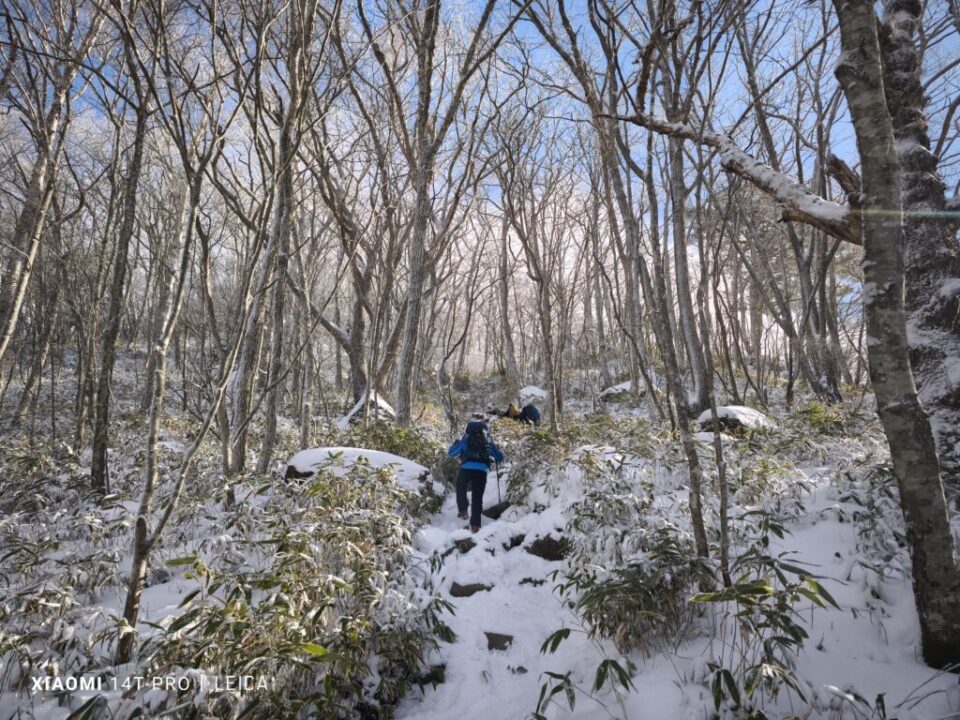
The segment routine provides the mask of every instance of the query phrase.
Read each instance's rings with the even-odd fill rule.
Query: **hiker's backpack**
[[[466,442],[466,446],[463,456],[463,461],[469,461],[480,462],[489,465],[491,461],[486,425],[482,422],[474,421],[467,424],[465,436]]]
[[[522,423],[527,423],[535,425],[539,424],[541,417],[539,409],[534,404],[528,404],[522,408],[517,419]]]

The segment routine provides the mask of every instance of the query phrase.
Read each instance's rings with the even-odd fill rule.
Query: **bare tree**
[[[39,2],[35,7],[12,2],[9,7],[11,22],[4,24],[8,31],[16,34],[7,41],[20,50],[19,55],[9,59],[4,75],[4,94],[20,111],[29,125],[35,142],[35,157],[25,192],[23,205],[17,217],[12,240],[12,253],[6,270],[10,288],[0,298],[0,362],[4,358],[14,335],[31,278],[56,183],[56,174],[70,117],[68,107],[80,68],[98,37],[103,20],[101,12],[81,12],[80,3],[69,0],[59,0],[51,5]]]
[[[837,71],[853,121],[861,163],[862,234],[864,250],[864,306],[868,337],[868,358],[872,385],[877,397],[878,412],[889,443],[904,512],[913,565],[913,585],[920,618],[924,659],[934,667],[946,667],[960,662],[960,569],[955,552],[930,422],[919,401],[911,369],[904,298],[905,254],[911,246],[902,242],[906,233],[904,207],[907,203],[902,183],[911,179],[903,176],[884,78],[884,67],[873,4],[865,0],[835,0],[841,31],[844,54]]]
[[[520,16],[514,14],[499,33],[491,35],[490,30],[496,3],[492,0],[485,1],[458,65],[445,101],[435,98],[433,91],[437,76],[437,43],[442,22],[442,5],[440,0],[426,0],[410,4],[397,2],[395,12],[385,18],[388,23],[396,23],[404,28],[411,43],[416,65],[413,81],[417,89],[414,107],[410,108],[401,89],[402,81],[395,66],[390,63],[360,1],[357,6],[361,23],[384,77],[391,115],[400,131],[401,147],[411,175],[414,195],[412,227],[407,251],[408,273],[406,316],[398,361],[397,417],[401,423],[410,423],[414,388],[416,349],[426,280],[440,255],[444,240],[440,238],[430,242],[429,227],[433,212],[431,192],[437,157],[457,116],[466,100],[471,81],[482,66],[487,62]],[[413,129],[407,129],[407,118],[413,115]]]

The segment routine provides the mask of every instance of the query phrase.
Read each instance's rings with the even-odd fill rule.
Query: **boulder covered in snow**
[[[632,383],[630,380],[608,387],[602,390],[599,395],[599,399],[603,402],[621,402],[629,399],[632,392]]]
[[[601,390],[598,398],[603,402],[620,402],[628,400],[633,390],[633,386],[632,381],[628,380]],[[661,377],[654,372],[650,371],[650,378],[654,388],[661,389],[664,385]],[[638,391],[640,395],[644,395],[647,389],[645,383],[642,383]]]
[[[563,538],[557,539],[548,534],[548,535],[536,539],[525,548],[527,552],[548,561],[559,561],[566,557],[569,550],[568,542]]]
[[[377,418],[382,418],[394,420],[396,416],[395,410],[378,393],[374,393],[369,399],[365,397],[355,404],[347,414],[337,419],[335,423],[339,429],[345,429],[351,424],[366,416],[368,413]]]
[[[703,430],[707,432],[721,431],[767,430],[776,428],[776,424],[761,412],[749,407],[732,405],[732,406],[717,406],[717,427],[714,427],[714,420],[710,409],[706,410],[699,415],[697,420]]]
[[[345,473],[362,458],[372,468],[389,467],[393,470],[399,487],[419,494],[421,484],[429,479],[429,471],[424,467],[408,459],[382,451],[345,447],[324,447],[304,450],[293,455],[288,461],[285,475],[286,479],[297,478],[311,478],[322,469],[329,469],[339,476]],[[442,492],[442,487],[434,483],[434,492]]]
[[[549,395],[548,391],[533,385],[529,385],[522,388],[518,391],[519,400],[521,405],[526,405],[526,404],[546,401]]]

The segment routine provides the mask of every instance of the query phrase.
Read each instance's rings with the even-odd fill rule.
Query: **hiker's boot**
[[[479,526],[471,526],[470,529],[473,534],[475,534],[479,532],[480,528]]]
[[[468,517],[468,513],[464,511],[465,512],[459,512],[457,516],[459,518],[457,519],[466,520]]]

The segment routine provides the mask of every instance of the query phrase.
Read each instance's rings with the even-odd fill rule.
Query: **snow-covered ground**
[[[458,639],[443,646],[434,662],[446,664],[446,682],[409,695],[400,706],[396,717],[417,720],[510,720],[530,717],[548,673],[569,674],[574,687],[590,690],[598,664],[607,656],[624,662],[611,643],[589,640],[576,615],[553,589],[558,579],[552,573],[569,569],[568,560],[547,561],[526,551],[537,537],[560,537],[569,519],[565,511],[574,498],[560,496],[540,513],[514,508],[472,535],[461,526],[452,497],[430,524],[419,530],[414,543],[422,553],[449,553],[436,575],[436,584],[457,607],[449,623]],[[771,555],[784,554],[816,576],[840,606],[821,608],[806,600],[796,607],[810,637],[796,659],[795,671],[810,705],[785,692],[765,708],[769,717],[941,719],[960,717],[960,686],[955,675],[934,672],[920,661],[918,620],[908,577],[893,568],[877,568],[856,549],[862,527],[851,520],[864,510],[833,482],[829,467],[799,470],[796,479],[810,489],[798,495],[800,511],[783,539],[772,537]],[[709,663],[724,654],[723,642],[702,632],[694,632],[677,646],[662,648],[650,658],[634,652],[629,658],[635,665],[634,692],[578,694],[572,712],[562,694],[543,713],[546,718],[700,720],[714,717],[714,702],[708,687]],[[560,627],[573,630],[554,653],[541,653],[541,645]],[[513,637],[506,649],[491,649],[487,632]],[[470,597],[451,597],[454,586],[482,585]],[[715,606],[708,606],[701,623],[720,623]],[[495,490],[492,475],[485,498],[488,505]],[[876,710],[878,699],[886,709],[886,717]],[[740,717],[727,706],[724,717]],[[682,495],[679,484],[670,491]]]
[[[633,389],[633,385],[632,381],[628,380],[605,388],[597,396],[602,400],[613,399],[630,393]],[[652,385],[656,388],[663,388],[665,384],[662,378],[656,372],[650,371],[648,373]],[[646,386],[642,384],[639,389],[639,393],[642,394],[646,392]]]
[[[439,616],[456,636],[427,654],[425,666],[444,665],[443,681],[420,689],[414,683],[395,709],[399,720],[530,719],[540,697],[567,677],[575,706],[562,691],[540,710],[545,718],[696,720],[735,720],[744,714],[725,698],[717,715],[710,683],[717,666],[737,664],[740,642],[731,630],[733,603],[705,603],[676,637],[651,641],[649,651],[619,650],[611,640],[590,636],[575,607],[579,594],[556,591],[570,573],[587,569],[603,578],[625,563],[651,563],[638,538],[653,528],[667,528],[684,542],[690,542],[688,491],[671,436],[626,413],[603,420],[590,443],[572,447],[504,423],[497,438],[515,451],[503,471],[516,473],[538,446],[523,445],[526,437],[564,450],[526,467],[527,490],[512,491],[516,504],[472,535],[457,518],[454,495],[417,462],[386,452],[348,447],[356,438],[294,454],[288,463],[305,473],[327,466],[338,479],[372,481],[357,465],[391,470],[385,486],[421,500],[446,492],[441,510],[432,516],[397,514],[392,539],[405,547],[407,526],[413,530],[410,564],[396,571],[403,583],[384,573],[371,618],[420,618],[437,593],[455,609]],[[777,437],[762,446],[763,434],[746,439],[722,435],[733,492],[733,519],[741,525],[733,550],[736,558],[751,537],[744,516],[764,510],[784,526],[784,537],[770,532],[767,552],[815,575],[840,607],[817,607],[805,598],[794,605],[795,619],[809,637],[788,665],[806,699],[787,689],[759,703],[769,718],[940,720],[960,719],[960,687],[956,677],[928,669],[920,660],[918,622],[895,495],[882,481],[866,481],[862,470],[881,461],[875,440],[854,433],[828,438],[790,430],[792,420],[777,415],[777,422],[733,408],[732,415],[762,425]],[[168,626],[188,609],[183,599],[204,584],[176,559],[196,555],[228,579],[233,571],[255,574],[276,559],[261,540],[287,535],[306,538],[310,553],[317,553],[307,585],[331,570],[316,534],[329,520],[338,521],[340,506],[317,512],[311,496],[256,481],[238,484],[239,509],[226,513],[220,497],[202,498],[184,507],[157,554],[143,599],[140,633]],[[76,646],[99,656],[109,645],[77,640],[91,629],[103,630],[123,608],[123,574],[129,567],[129,528],[137,502],[123,497],[114,506],[88,513],[90,524],[50,556],[92,575],[88,551],[113,575],[88,587],[69,594],[73,606],[63,623],[42,631],[57,639],[69,623],[76,626]],[[7,691],[0,696],[0,720],[19,716],[56,720],[69,714],[54,696]],[[592,688],[599,665],[607,659],[631,670],[632,689]],[[365,499],[337,527],[348,530],[357,522],[377,524]],[[173,461],[185,446],[185,437],[170,431],[161,443]],[[128,465],[136,472],[137,459],[120,448],[111,456],[117,475]],[[577,518],[608,513],[617,521],[575,529]],[[708,476],[713,434],[697,433]],[[716,494],[708,488],[706,508],[710,532],[716,527]],[[97,522],[117,525],[96,546],[89,544]],[[491,473],[485,496],[487,507],[499,501],[498,479]],[[541,648],[560,628],[571,631],[550,653]],[[0,524],[7,539],[17,534],[16,517]],[[95,693],[80,691],[69,698],[72,709]],[[783,441],[791,443],[791,460],[776,454]],[[38,539],[37,528],[22,527],[23,538]],[[117,707],[122,691],[104,693]],[[616,502],[627,508],[619,515],[608,508]],[[252,601],[259,603],[269,594],[256,590]],[[500,493],[507,495],[507,477],[499,479]],[[87,662],[77,649],[73,662]],[[559,552],[558,539],[570,543]]]
[[[537,386],[527,385],[520,389],[518,392],[521,404],[540,401],[541,402],[546,401],[549,396],[549,392]]]

